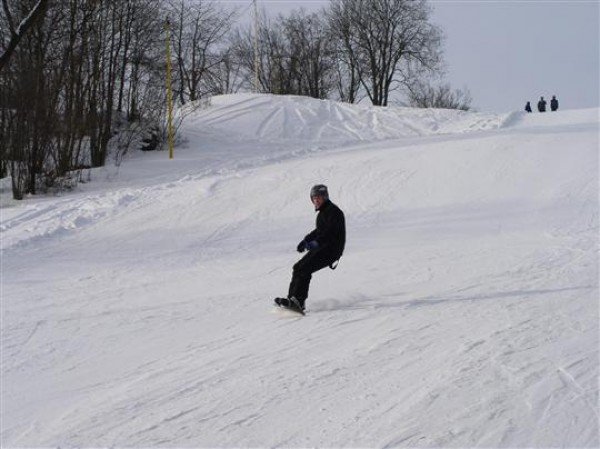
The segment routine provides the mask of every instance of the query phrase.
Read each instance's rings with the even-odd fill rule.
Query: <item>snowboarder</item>
[[[546,110],[546,102],[543,97],[541,97],[537,105],[539,113],[540,112],[545,112]]]
[[[559,106],[558,101],[555,95],[553,95],[550,103],[551,111],[557,111]]]
[[[341,209],[330,201],[327,187],[321,183],[312,187],[310,197],[315,209],[318,213],[316,220],[316,229],[309,233],[304,238],[297,246],[297,252],[309,251],[293,267],[293,272],[287,298],[275,298],[275,304],[303,313],[308,293],[310,281],[313,273],[327,267],[334,269],[343,253],[345,245],[345,217]]]
[[[531,113],[532,111],[531,106],[529,101],[528,100],[525,106],[525,110],[526,112]]]

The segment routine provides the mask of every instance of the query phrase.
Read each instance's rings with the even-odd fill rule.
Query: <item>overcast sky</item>
[[[562,109],[600,107],[600,0],[569,0],[565,1],[529,0],[476,1],[472,0],[438,0],[430,2],[434,9],[432,21],[441,27],[445,34],[444,51],[447,69],[446,79],[456,88],[466,87],[471,91],[474,106],[477,110],[502,112],[521,109],[528,99],[534,106],[541,95],[548,99],[556,94]],[[329,1],[258,0],[259,8],[265,8],[271,17],[302,7],[308,10],[317,10],[327,5]],[[251,12],[251,0],[243,1],[220,0],[219,3],[239,6],[249,19]]]

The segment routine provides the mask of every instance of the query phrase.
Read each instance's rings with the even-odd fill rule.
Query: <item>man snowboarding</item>
[[[529,101],[528,100],[525,106],[525,110],[526,112],[531,113],[532,111],[531,106]]]
[[[345,245],[345,218],[343,212],[333,203],[329,199],[328,190],[325,185],[319,184],[312,187],[310,194],[311,200],[318,214],[316,220],[316,228],[304,237],[297,247],[297,252],[309,251],[293,267],[293,274],[290,284],[287,298],[275,298],[275,303],[280,306],[288,308],[303,314],[308,293],[310,281],[313,273],[327,267],[334,269],[334,264],[339,260],[343,253]]]
[[[558,100],[557,100],[555,95],[553,95],[550,103],[551,109],[551,111],[557,111],[559,106]]]

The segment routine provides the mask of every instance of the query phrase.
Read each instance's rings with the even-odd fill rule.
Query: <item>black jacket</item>
[[[558,110],[559,104],[557,99],[552,99],[550,103],[551,107],[551,111],[555,111]]]
[[[544,100],[540,100],[537,105],[539,113],[540,112],[545,112],[546,110],[546,101]]]
[[[334,261],[339,259],[343,253],[345,245],[345,218],[343,212],[331,201],[327,200],[320,208],[316,220],[316,229],[314,230],[305,237],[305,241],[309,241],[316,240],[319,245],[318,249],[330,255]]]

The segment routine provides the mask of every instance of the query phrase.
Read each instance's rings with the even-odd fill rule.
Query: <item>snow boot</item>
[[[275,298],[275,302],[278,306],[287,308],[298,312],[304,314],[304,300],[298,300],[293,296],[289,298]]]

